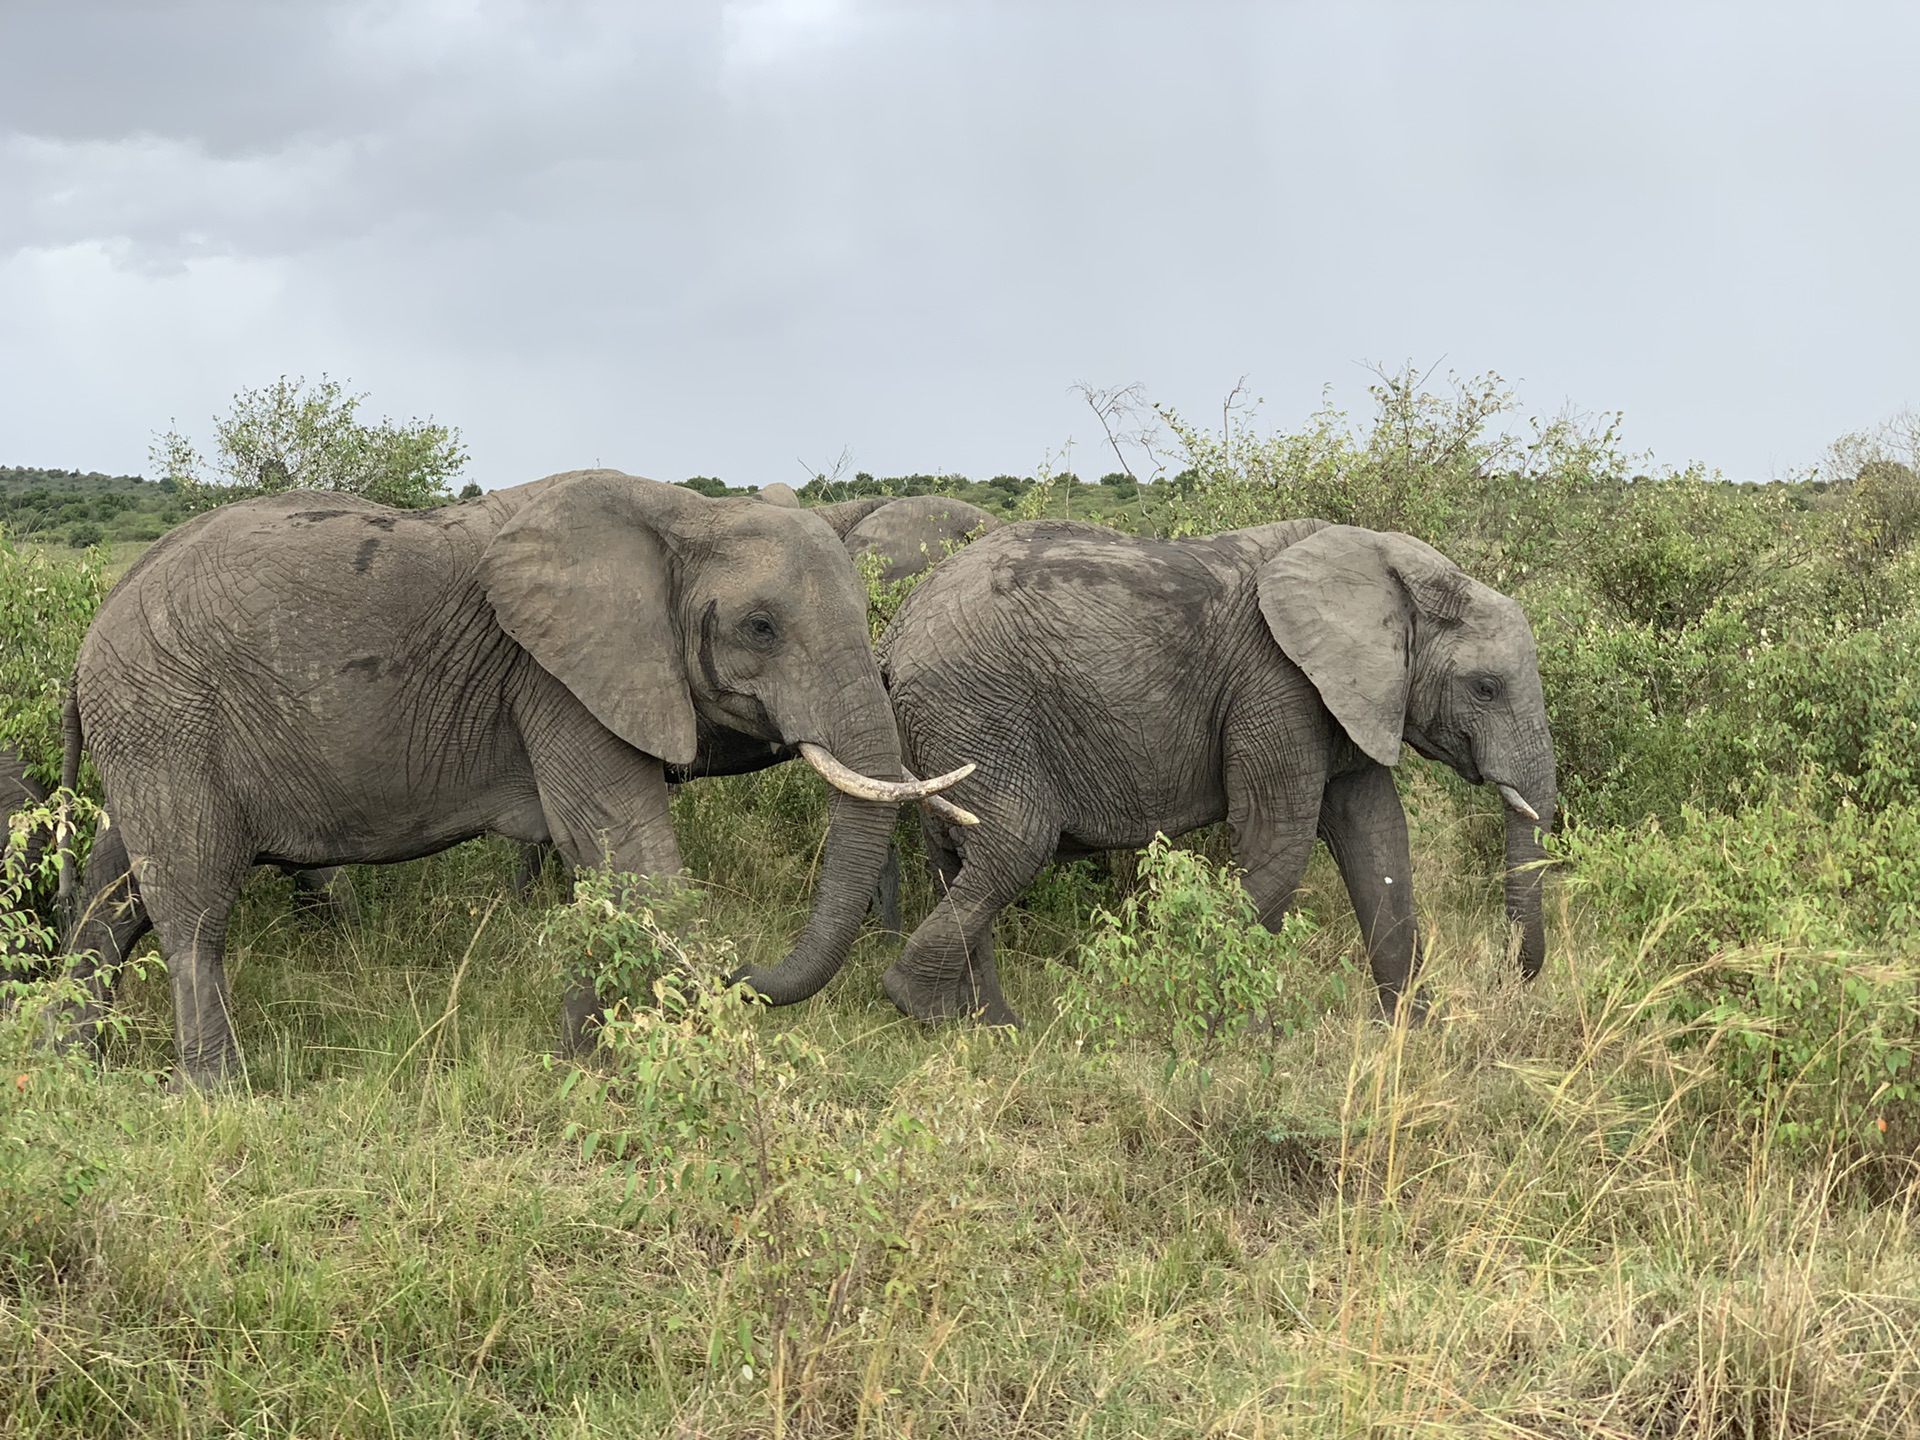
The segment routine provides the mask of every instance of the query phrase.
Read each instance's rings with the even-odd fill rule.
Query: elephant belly
[[[1113,806],[1088,807],[1080,813],[1069,815],[1062,827],[1062,839],[1090,850],[1145,848],[1159,832],[1174,838],[1226,819],[1227,809],[1224,793],[1215,788],[1213,792],[1179,797],[1181,802],[1155,807],[1142,806],[1130,813],[1121,813]]]

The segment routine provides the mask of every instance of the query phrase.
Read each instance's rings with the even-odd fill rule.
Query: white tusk
[[[952,823],[964,826],[972,826],[980,823],[979,817],[974,813],[937,794],[924,797],[921,802],[934,812]]]
[[[947,774],[929,779],[889,782],[866,776],[845,766],[823,747],[803,741],[798,747],[801,756],[834,787],[857,798],[892,803],[926,800],[972,773],[977,766],[971,762]]]
[[[1511,785],[1499,784],[1497,788],[1503,800],[1508,807],[1528,820],[1538,822],[1539,815]]]

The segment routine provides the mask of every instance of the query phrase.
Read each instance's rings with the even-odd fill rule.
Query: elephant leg
[[[1262,723],[1230,731],[1225,777],[1234,859],[1243,871],[1243,884],[1264,926],[1276,930],[1289,909],[1312,855],[1325,785],[1325,770],[1314,766],[1279,772],[1272,757],[1304,754],[1308,749],[1301,737],[1265,716]]]
[[[519,859],[511,884],[512,893],[517,898],[524,898],[539,881],[545,869],[548,857],[555,852],[551,843],[533,842],[522,842],[519,847]]]
[[[343,867],[305,868],[281,865],[282,872],[290,877],[295,885],[296,904],[306,909],[323,913],[342,929],[349,931],[358,928],[359,914],[357,898],[351,877]]]
[[[119,826],[110,826],[96,837],[82,879],[74,919],[62,948],[70,958],[70,976],[83,987],[86,999],[72,1021],[81,1037],[97,1054],[101,1043],[101,1026],[121,967],[152,924],[139,896]]]
[[[1390,768],[1370,762],[1362,770],[1330,780],[1324,793],[1319,828],[1336,860],[1356,912],[1383,1010],[1392,1019],[1403,998],[1411,994],[1421,960],[1407,823]],[[1417,996],[1411,1002],[1417,1019],[1421,1009]]]
[[[140,898],[151,918],[168,965],[175,1013],[177,1084],[204,1086],[238,1074],[242,1057],[232,1030],[230,994],[222,963],[231,910],[252,865],[252,855],[235,849],[212,855],[172,856],[149,854],[137,871]],[[215,834],[237,832],[236,824],[210,830]]]
[[[530,706],[521,721],[548,831],[564,862],[575,867],[595,868],[604,864],[667,887],[682,883],[686,872],[672,827],[669,794],[660,762],[624,744],[596,723],[572,696],[562,692],[543,705]],[[566,1053],[578,1054],[591,1046],[603,1015],[592,975],[577,972],[568,976],[563,1004],[563,1046]]]
[[[1018,1027],[1022,1023],[1000,991],[993,951],[993,925],[1001,910],[1033,880],[1050,858],[1058,841],[1057,829],[1021,834],[995,828],[990,852],[984,840],[971,840],[963,860],[944,835],[927,830],[929,862],[942,898],[909,939],[901,958],[883,975],[883,988],[902,1013],[927,1022],[972,1017],[987,1025]],[[980,831],[994,822],[983,819]]]

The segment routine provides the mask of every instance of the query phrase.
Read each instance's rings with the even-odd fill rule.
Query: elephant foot
[[[929,1023],[968,1019],[987,1026],[1021,1029],[1022,1021],[1001,996],[997,984],[979,984],[965,972],[954,981],[929,983],[910,975],[896,965],[884,973],[882,980],[884,991],[903,1015]]]
[[[303,918],[332,924],[344,932],[353,933],[359,929],[360,919],[357,897],[350,876],[337,866],[315,869],[284,869],[294,882],[294,908]]]
[[[1431,1016],[1431,1004],[1424,986],[1418,986],[1409,994],[1381,991],[1379,995],[1382,1022],[1390,1026],[1399,1022],[1403,1016],[1408,1029],[1421,1028]]]
[[[229,1053],[210,1058],[197,1058],[191,1062],[183,1061],[178,1064],[166,1088],[169,1094],[207,1094],[240,1088],[244,1081],[244,1065],[236,1048]]]
[[[590,986],[571,989],[563,1002],[561,1042],[556,1054],[563,1059],[581,1059],[593,1053],[599,1047],[604,1013],[596,993]]]

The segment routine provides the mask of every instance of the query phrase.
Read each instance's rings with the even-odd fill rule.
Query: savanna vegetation
[[[826,808],[821,784],[799,766],[683,787],[674,808],[695,888],[663,901],[604,873],[508,899],[509,849],[493,842],[358,875],[362,925],[347,933],[289,907],[286,881],[261,871],[243,901],[228,962],[250,1075],[243,1094],[170,1095],[166,981],[152,960],[124,981],[121,1025],[101,1070],[36,1045],[44,991],[28,992],[0,1028],[0,1435],[685,1435],[1842,1437],[1920,1433],[1920,1081],[1914,910],[1920,902],[1920,484],[1911,425],[1843,438],[1807,478],[1754,487],[1626,452],[1614,417],[1528,419],[1493,377],[1434,388],[1412,373],[1383,377],[1365,418],[1326,409],[1277,433],[1231,405],[1216,430],[1098,396],[1132,484],[1074,485],[1045,472],[1005,496],[1003,514],[1058,513],[1102,492],[1110,521],[1179,535],[1307,514],[1417,534],[1526,605],[1538,639],[1566,810],[1554,847],[1552,953],[1536,984],[1517,982],[1500,907],[1500,802],[1417,760],[1403,761],[1435,1009],[1420,1029],[1378,1024],[1351,911],[1324,855],[1280,934],[1252,928],[1220,834],[1050,870],[1000,922],[1000,973],[1031,1029],[1011,1036],[901,1022],[877,984],[898,942],[870,928],[838,982],[793,1011],[758,1011],[710,983],[739,960],[777,960],[804,914]],[[6,740],[50,759],[61,679],[105,582],[103,555],[0,544]],[[581,1069],[550,1058],[560,973],[579,965],[617,1002],[601,1053]],[[932,899],[909,864],[909,924]]]

